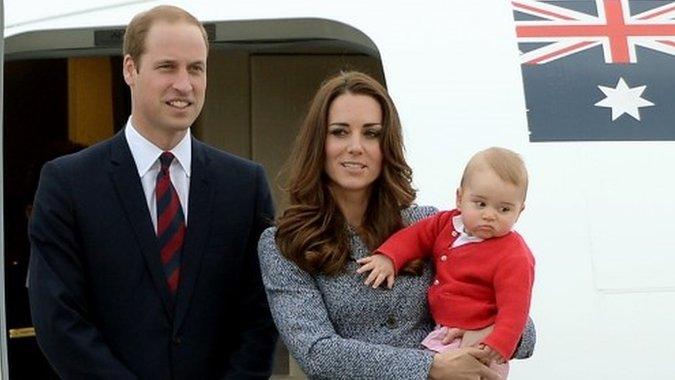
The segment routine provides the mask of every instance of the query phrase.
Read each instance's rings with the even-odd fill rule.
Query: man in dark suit
[[[203,27],[193,16],[177,7],[161,6],[137,15],[127,27],[124,44],[123,75],[131,90],[132,112],[125,129],[111,139],[77,153],[50,162],[43,167],[30,227],[32,253],[29,286],[31,309],[40,346],[60,376],[67,379],[253,379],[269,377],[276,335],[261,283],[256,251],[257,238],[273,216],[269,189],[261,166],[217,150],[192,138],[188,130],[202,109],[205,94],[208,41]]]

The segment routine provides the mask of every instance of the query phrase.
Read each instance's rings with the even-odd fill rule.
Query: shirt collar
[[[471,236],[466,233],[462,219],[461,214],[457,214],[459,215],[454,216],[452,220],[454,230],[458,232],[460,237],[464,240],[468,242],[480,242],[484,240],[475,236]]]
[[[158,147],[139,133],[133,125],[130,117],[125,128],[125,136],[138,170],[140,177],[143,177],[152,167],[157,161],[163,150]],[[191,134],[189,128],[182,140],[170,151],[189,178],[191,174]]]

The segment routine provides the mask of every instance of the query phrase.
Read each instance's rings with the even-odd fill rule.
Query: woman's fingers
[[[489,367],[492,361],[488,355],[479,355],[473,357],[481,363],[480,371],[481,379],[501,379],[501,376],[495,371]]]
[[[477,380],[475,379],[492,380],[500,380],[498,373],[482,364],[481,359],[485,354],[482,350],[474,347],[468,347],[463,349],[446,351],[435,355],[429,375],[429,379]]]
[[[480,371],[481,380],[502,380],[501,376],[495,371],[487,366],[483,366]]]

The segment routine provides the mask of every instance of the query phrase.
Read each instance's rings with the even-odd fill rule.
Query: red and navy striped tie
[[[176,293],[180,277],[181,252],[186,229],[184,215],[178,195],[171,181],[169,168],[174,158],[173,154],[169,152],[163,152],[160,157],[161,168],[157,177],[155,190],[157,213],[157,234],[161,256],[161,260],[169,289],[172,295]]]

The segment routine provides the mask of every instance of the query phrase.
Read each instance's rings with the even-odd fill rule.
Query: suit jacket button
[[[389,316],[386,321],[386,326],[391,329],[392,329],[396,328],[397,324],[397,321],[395,317],[393,316]]]
[[[182,342],[181,338],[178,336],[174,336],[172,339],[173,343],[176,345],[180,345]]]

